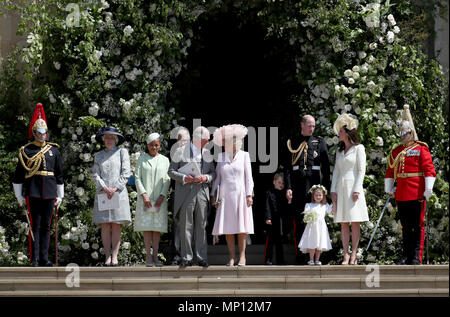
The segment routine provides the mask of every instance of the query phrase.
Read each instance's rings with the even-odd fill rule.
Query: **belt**
[[[418,172],[414,173],[399,173],[397,174],[397,178],[402,178],[415,177],[419,177],[424,176],[424,173],[422,172]]]
[[[320,171],[320,166],[311,166],[311,170],[316,170]],[[293,168],[294,172],[295,170],[299,170],[300,165],[299,167],[299,165],[297,165],[293,166]]]
[[[34,174],[36,175],[47,176],[54,176],[54,172],[48,171],[38,171]]]

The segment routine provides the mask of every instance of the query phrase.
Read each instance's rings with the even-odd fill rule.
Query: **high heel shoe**
[[[234,259],[230,259],[228,263],[225,265],[229,267],[230,266],[234,266],[235,262],[235,260]]]
[[[356,256],[353,260],[353,258],[351,259],[349,264],[352,265],[357,265],[357,260]]]
[[[344,254],[344,261],[340,264],[344,265],[348,265],[349,263],[350,257],[347,253],[345,256]]]

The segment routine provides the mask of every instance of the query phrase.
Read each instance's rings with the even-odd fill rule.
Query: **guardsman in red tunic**
[[[21,206],[27,206],[30,217],[34,241],[29,238],[30,244],[30,259],[33,266],[54,266],[48,259],[48,255],[50,235],[50,227],[53,210],[55,210],[55,215],[64,195],[64,190],[62,160],[58,144],[47,142],[48,136],[48,130],[44,110],[42,104],[37,104],[35,110],[29,129],[29,138],[34,140],[19,149],[19,159],[13,181],[13,185],[16,198]],[[25,197],[21,194],[24,188]],[[55,229],[57,220],[55,218]]]
[[[426,201],[431,197],[436,174],[431,155],[429,150],[427,144],[418,140],[408,105],[404,105],[403,120],[400,125],[401,137],[402,144],[393,147],[387,159],[388,161],[388,166],[385,179],[385,191],[393,195],[395,193],[399,215],[402,227],[403,251],[403,259],[396,264],[402,265],[409,264],[417,265],[422,263],[423,248],[425,228],[424,223]],[[396,188],[393,186],[396,180]]]

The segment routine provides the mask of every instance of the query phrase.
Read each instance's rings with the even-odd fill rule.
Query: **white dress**
[[[305,211],[311,210],[313,209],[317,212],[318,216],[317,220],[313,222],[307,224],[304,231],[298,246],[300,250],[304,253],[308,253],[310,249],[317,249],[321,251],[327,251],[332,249],[331,241],[325,220],[325,215],[326,213],[330,214],[332,209],[331,205],[327,204],[313,203],[307,203],[305,206]]]
[[[363,187],[363,182],[365,174],[366,164],[366,157],[364,145],[361,144],[353,146],[344,154],[344,151],[337,151],[330,192],[337,194],[337,212],[334,218],[335,223],[344,223],[369,221],[368,212]],[[354,203],[352,196],[354,192],[359,192],[359,199]]]

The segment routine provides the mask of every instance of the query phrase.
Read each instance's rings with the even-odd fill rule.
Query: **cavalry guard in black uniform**
[[[309,115],[302,116],[301,125],[302,130],[300,138],[296,143],[299,147],[293,148],[290,140],[286,141],[289,152],[290,161],[286,162],[284,170],[286,181],[286,197],[291,203],[291,210],[294,220],[294,229],[296,257],[296,264],[302,264],[303,262],[298,246],[301,236],[305,226],[303,222],[303,212],[306,203],[310,201],[308,192],[313,185],[318,184],[322,184],[328,191],[330,187],[330,164],[327,147],[323,138],[312,135],[315,127],[315,119]]]
[[[29,214],[34,240],[31,239],[31,233],[29,233],[30,255],[32,266],[53,266],[53,263],[48,260],[48,256],[50,237],[50,227],[53,210],[55,210],[55,242],[57,233],[56,226],[56,221],[57,209],[61,203],[64,193],[63,173],[62,160],[58,144],[47,142],[48,136],[48,130],[43,106],[39,102],[36,106],[29,128],[29,138],[34,140],[19,149],[19,161],[14,175],[13,184],[15,195],[21,206],[27,206],[27,210]],[[55,243],[56,253],[55,260],[57,263],[57,243]],[[24,188],[25,197],[21,194]]]

